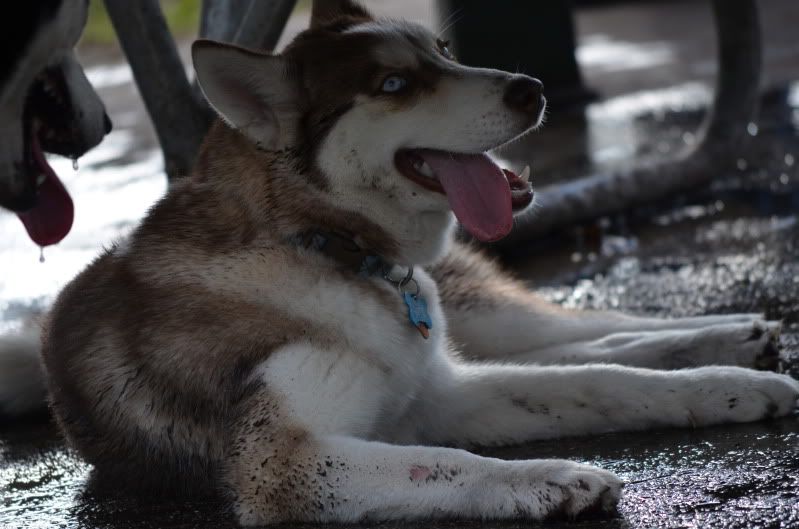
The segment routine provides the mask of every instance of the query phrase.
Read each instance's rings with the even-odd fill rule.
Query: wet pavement
[[[735,169],[716,175],[712,187],[623,215],[568,229],[506,257],[509,265],[547,298],[572,308],[608,308],[664,317],[714,313],[761,312],[785,322],[782,338],[784,368],[799,378],[799,82],[799,44],[792,41],[799,15],[794,1],[763,0],[769,38],[763,106],[757,122],[751,125],[749,146],[735,155]],[[671,2],[665,5],[585,10],[578,16],[583,40],[581,55],[589,82],[609,98],[578,114],[551,117],[547,130],[505,156],[519,162],[531,162],[538,185],[651,156],[668,156],[691,142],[711,92],[707,83],[712,70],[712,36],[697,29],[711,20],[703,2]],[[563,457],[602,466],[620,474],[628,484],[617,514],[608,518],[548,523],[541,527],[592,528],[799,528],[799,421],[797,417],[756,424],[603,436],[538,443],[484,452],[504,458]],[[129,229],[166,187],[150,126],[142,117],[126,67],[97,65],[90,73],[108,103],[117,126],[114,133],[73,172],[69,160],[53,161],[75,197],[78,215],[74,232],[63,244],[46,251],[43,264],[14,218],[0,213],[0,332],[14,327],[28,314],[45,308],[57,290],[105,245]],[[213,503],[110,497],[89,488],[91,469],[70,453],[45,417],[0,423],[0,527],[178,528],[235,526]],[[490,524],[444,522],[433,524],[384,524],[379,527],[540,527],[529,523]],[[626,63],[612,56],[622,48],[650,57]]]
[[[488,455],[510,459],[537,457],[561,457],[598,465],[616,472],[628,482],[618,513],[612,516],[569,522],[481,524],[477,522],[399,523],[379,524],[380,528],[408,527],[417,528],[471,528],[493,526],[501,528],[536,527],[580,529],[673,528],[799,528],[797,496],[799,489],[799,425],[794,418],[762,424],[718,427],[698,430],[672,430],[639,434],[616,434],[528,445],[484,452]],[[91,469],[66,451],[52,428],[41,424],[26,424],[5,429],[0,436],[3,468],[0,472],[0,490],[4,490],[4,502],[0,509],[0,527],[126,528],[232,528],[236,525],[211,502],[166,502],[155,499],[112,498],[85,492]]]

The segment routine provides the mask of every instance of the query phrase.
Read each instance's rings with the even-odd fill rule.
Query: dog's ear
[[[192,47],[193,62],[199,84],[207,100],[215,110],[227,123],[247,136],[257,145],[265,149],[279,149],[292,141],[298,123],[298,87],[288,61],[280,56],[259,53],[231,45],[208,40],[197,40]]]
[[[368,20],[374,20],[369,11],[357,2],[352,0],[314,0],[312,8],[311,23],[310,25],[312,29],[324,26],[342,18],[350,18]]]

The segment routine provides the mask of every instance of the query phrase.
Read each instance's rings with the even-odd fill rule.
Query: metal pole
[[[244,47],[268,51],[273,51],[296,4],[296,0],[252,0],[234,38],[233,42]]]
[[[157,0],[104,0],[117,36],[130,64],[138,87],[154,125],[164,153],[166,173],[170,179],[189,174],[200,145],[210,124],[212,115],[207,106],[198,99],[188,80],[181,60]]]
[[[225,42],[232,42],[247,10],[252,0],[203,0],[202,6],[200,30],[199,35],[203,38]]]

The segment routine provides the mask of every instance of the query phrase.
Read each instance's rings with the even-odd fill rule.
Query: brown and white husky
[[[493,240],[509,232],[514,212],[532,202],[527,176],[501,170],[485,153],[536,128],[545,109],[541,83],[527,76],[458,65],[442,40],[416,24],[376,19],[354,2],[325,0],[314,4],[311,26],[277,56],[206,41],[195,43],[193,56],[201,88],[222,119],[209,134],[193,175],[169,190],[129,239],[103,254],[63,290],[49,318],[42,350],[53,410],[71,445],[103,474],[120,484],[223,491],[244,526],[290,521],[340,522],[429,518],[540,519],[557,514],[573,516],[589,509],[612,509],[621,496],[622,480],[602,469],[563,460],[506,461],[474,455],[463,448],[613,431],[751,421],[788,414],[795,407],[799,383],[786,376],[746,369],[773,350],[774,325],[753,314],[661,320],[601,312],[570,312],[545,304],[478,254],[452,241],[455,218],[478,239]]]

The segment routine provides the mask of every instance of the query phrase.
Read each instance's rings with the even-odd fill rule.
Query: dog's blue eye
[[[385,93],[396,93],[402,90],[406,87],[408,83],[406,79],[400,76],[395,75],[391,75],[384,80],[381,90]]]

